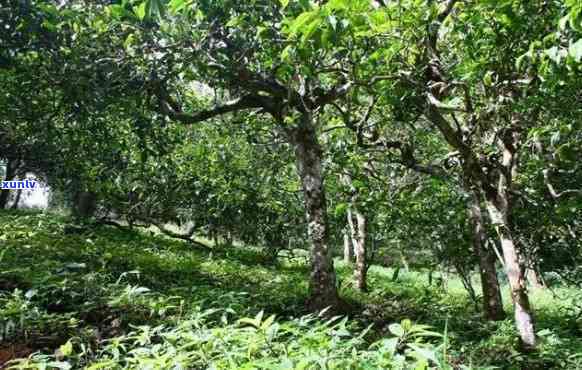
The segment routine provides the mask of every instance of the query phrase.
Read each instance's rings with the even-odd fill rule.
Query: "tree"
[[[151,72],[146,78],[153,108],[171,120],[186,125],[196,124],[222,115],[248,110],[268,114],[273,121],[273,130],[283,133],[294,149],[298,172],[302,186],[309,235],[312,243],[311,253],[312,269],[310,281],[311,305],[318,309],[339,305],[331,249],[328,240],[328,227],[322,163],[324,153],[318,138],[319,115],[323,108],[345,94],[352,85],[340,74],[329,74],[324,67],[331,57],[312,43],[304,43],[294,51],[288,46],[297,37],[295,30],[305,20],[285,21],[312,5],[297,5],[287,8],[271,2],[254,1],[244,4],[216,3],[185,6],[176,3],[172,4],[173,17],[159,20],[159,34],[154,26],[143,36],[150,45],[153,54],[143,53]],[[218,94],[234,98],[211,108],[197,107],[200,99],[190,88],[192,82],[207,84]],[[147,9],[154,10],[148,1],[145,13],[122,4],[111,7],[111,12],[121,21],[135,20],[135,15],[146,23],[151,22],[155,12],[148,15]],[[256,28],[265,30],[256,37]],[[299,61],[301,68],[295,68]]]

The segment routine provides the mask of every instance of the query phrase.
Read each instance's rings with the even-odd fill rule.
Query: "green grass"
[[[496,367],[514,369],[582,368],[581,324],[575,306],[580,296],[575,289],[564,287],[554,291],[534,291],[532,295],[542,344],[539,352],[526,356],[517,351],[516,335],[511,318],[498,323],[483,323],[478,308],[470,302],[458,279],[450,275],[446,287],[428,286],[426,273],[402,271],[397,281],[392,281],[392,269],[375,266],[370,269],[371,292],[362,294],[351,287],[351,267],[337,261],[341,294],[354,307],[349,317],[330,320],[311,315],[305,309],[308,269],[303,259],[287,260],[273,266],[258,248],[217,248],[211,253],[197,251],[187,244],[150,233],[126,232],[108,227],[94,227],[81,234],[66,233],[67,219],[58,215],[6,211],[0,214],[0,320],[1,328],[0,361],[17,358],[22,359],[11,363],[14,368],[33,369],[52,368],[157,369],[176,368],[253,369],[257,368],[292,369],[456,368],[462,364],[470,368]],[[510,302],[506,302],[506,312],[511,313]],[[446,339],[431,332],[446,333]]]

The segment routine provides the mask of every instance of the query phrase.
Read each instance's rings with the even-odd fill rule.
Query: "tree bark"
[[[349,231],[345,228],[343,234],[343,241],[344,247],[343,251],[344,261],[347,265],[348,264],[352,262],[352,243],[351,238],[349,234]]]
[[[356,264],[354,273],[357,287],[360,291],[367,291],[367,274],[366,245],[367,224],[365,216],[356,208],[354,212],[356,218],[357,232],[357,242],[354,246]]]
[[[486,319],[493,321],[503,320],[505,317],[505,313],[503,309],[502,297],[495,265],[496,259],[495,255],[485,247],[485,236],[484,223],[480,201],[480,192],[476,189],[471,189],[471,198],[469,206],[469,215],[471,226],[471,233],[473,250],[479,261],[479,268],[483,297],[483,312]]]
[[[508,278],[511,290],[511,294],[514,306],[514,311],[515,321],[520,337],[524,349],[528,350],[535,349],[536,343],[533,316],[528,296],[524,271],[519,261],[519,255],[507,223],[503,222],[496,222],[495,227],[501,243],[505,264],[505,268]],[[489,212],[493,220],[499,221],[499,217],[503,218],[498,208],[493,201],[489,201],[488,206]]]
[[[303,112],[299,126],[290,130],[291,140],[294,146],[298,173],[301,181],[308,227],[308,234],[312,242],[310,258],[311,260],[310,291],[309,307],[313,309],[319,310],[329,307],[333,309],[339,308],[340,302],[337,290],[335,269],[333,263],[332,251],[328,243],[328,230],[326,208],[326,202],[322,170],[323,153],[317,138],[310,112]]]
[[[509,191],[511,186],[511,180],[515,173],[515,163],[514,148],[511,142],[511,135],[501,139],[503,155],[502,163],[504,170],[498,171],[498,182],[496,191],[485,190],[487,208],[491,221],[494,226],[499,237],[505,265],[505,270],[509,281],[514,308],[515,323],[518,331],[523,349],[527,351],[534,350],[536,345],[536,341],[533,315],[529,300],[525,275],[525,270],[521,262],[520,253],[516,246],[510,227],[509,219],[510,207]]]
[[[357,198],[356,194],[357,190],[352,186],[350,176],[345,176],[344,180],[351,188],[352,194],[351,205],[348,209],[347,215],[349,228],[350,228],[356,263],[354,271],[354,276],[357,288],[361,291],[367,291],[367,263],[366,242],[367,226],[366,217],[361,212],[357,206]]]

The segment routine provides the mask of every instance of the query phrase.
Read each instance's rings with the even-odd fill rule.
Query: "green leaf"
[[[165,12],[165,6],[162,2],[161,0],[148,0],[147,3],[148,4],[147,9],[146,16],[150,19],[158,18],[163,16]]]
[[[255,318],[256,322],[261,323],[264,313],[264,312],[262,309],[256,316]]]
[[[178,13],[191,4],[191,1],[183,0],[171,0],[169,4],[168,3],[168,7],[172,13]]]
[[[399,337],[400,337],[404,336],[405,332],[403,328],[400,324],[396,323],[392,323],[394,324],[389,325],[389,331],[393,334]]]
[[[250,318],[242,318],[238,320],[239,323],[248,324],[256,328],[260,327],[260,320],[258,323],[257,320]]]
[[[392,355],[396,353],[398,347],[399,339],[397,338],[391,338],[387,339],[384,339],[378,342],[374,343],[371,347],[372,348],[377,346],[382,353],[388,354]]]
[[[565,30],[568,23],[570,19],[570,15],[568,14],[567,14],[559,20],[558,25],[558,26],[561,31]]]
[[[104,361],[93,364],[85,369],[89,370],[109,369],[115,367],[116,363],[114,360],[113,360],[106,360],[108,361]]]
[[[64,370],[68,370],[72,368],[72,367],[68,362],[56,361],[52,361],[54,362],[49,362],[45,364],[51,368],[55,368]]]
[[[493,72],[491,71],[487,71],[484,76],[483,78],[483,82],[485,86],[492,86],[493,82]]]
[[[71,355],[73,353],[73,349],[72,342],[69,340],[64,344],[59,347],[59,350],[63,356],[67,357]]]
[[[356,179],[352,181],[352,185],[357,189],[364,189],[365,187],[365,183],[363,181]]]
[[[564,53],[565,52],[556,46],[546,50],[545,53],[549,58],[557,64],[560,64],[561,61]]]
[[[128,35],[124,42],[124,46],[127,51],[134,43],[135,41],[135,35],[132,33]]]
[[[348,9],[350,4],[350,1],[352,0],[331,0],[327,5],[328,8],[336,10]]]
[[[134,11],[137,17],[141,20],[149,20],[153,19],[158,18],[164,15],[165,11],[165,5],[159,0],[145,0],[136,7],[134,7]]]
[[[337,204],[334,210],[334,213],[336,217],[339,217],[345,214],[348,207],[347,203],[340,203],[338,204]]]
[[[281,53],[280,58],[281,56],[281,60],[285,62],[289,62],[291,58],[291,53],[294,47],[293,45],[289,45],[285,47]]]
[[[401,325],[404,331],[407,332],[411,330],[413,326],[412,323],[413,322],[409,319],[405,319],[401,321]]]
[[[125,15],[126,11],[125,7],[119,4],[114,4],[109,6],[108,6],[107,10],[112,17],[118,19]]]
[[[408,344],[408,347],[412,349],[413,350],[415,354],[424,359],[429,360],[437,364],[439,363],[439,362],[436,356],[436,351],[432,349],[428,348],[424,348],[414,344]]]
[[[284,9],[288,6],[288,5],[290,1],[291,0],[280,0],[280,2],[283,10]]]
[[[145,19],[146,13],[146,2],[142,2],[139,6],[135,7],[134,8],[134,12],[138,18],[138,19],[143,20]]]
[[[577,62],[580,62],[582,59],[582,39],[579,39],[579,40],[572,44],[570,46],[568,50],[569,55]]]
[[[262,323],[261,328],[261,329],[265,330],[269,328],[273,323],[275,319],[275,315],[271,315]]]
[[[328,17],[328,21],[332,27],[333,30],[336,30],[337,24],[337,18],[335,16],[331,15],[329,16]]]
[[[316,14],[315,12],[311,11],[309,12],[305,12],[301,14],[294,20],[290,23],[289,27],[287,32],[291,35],[293,36],[297,35],[304,26],[310,22]]]
[[[320,18],[315,18],[314,20],[305,27],[305,31],[303,32],[302,33],[301,43],[303,44],[307,42],[311,37],[319,28],[322,22]]]

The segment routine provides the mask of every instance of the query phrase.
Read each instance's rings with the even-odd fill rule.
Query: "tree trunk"
[[[5,209],[8,202],[9,197],[10,193],[8,189],[2,189],[0,192],[0,209]]]
[[[524,249],[528,250],[527,256],[525,262],[525,272],[526,278],[528,282],[533,288],[538,289],[542,289],[546,288],[546,286],[540,266],[539,259],[539,250],[536,243],[535,247],[530,245],[529,246],[524,243]]]
[[[466,268],[466,266],[461,263],[455,263],[454,266],[458,274],[465,289],[468,293],[471,301],[477,305],[478,301],[471,279],[471,271]]]
[[[505,265],[505,270],[509,281],[514,308],[515,323],[519,333],[522,345],[525,350],[535,350],[536,342],[533,316],[528,296],[524,271],[520,263],[519,253],[517,249],[511,233],[507,219],[507,200],[505,192],[498,192],[497,200],[489,195],[487,201],[487,207],[489,215],[499,237]]]
[[[357,288],[361,291],[367,291],[367,272],[368,268],[367,263],[367,249],[366,245],[367,231],[367,223],[366,218],[363,213],[359,210],[357,203],[357,190],[353,185],[350,176],[346,175],[342,180],[350,187],[352,195],[351,198],[351,204],[347,211],[348,223],[351,233],[356,263],[354,271],[354,276]]]
[[[224,242],[226,246],[230,247],[233,245],[233,241],[234,239],[231,231],[226,231],[225,234],[224,238]]]
[[[410,268],[407,260],[406,257],[402,251],[400,251],[401,261],[401,262],[405,269],[406,273],[408,273],[410,272]],[[400,244],[398,247],[400,248]]]
[[[17,168],[16,161],[9,159],[6,164],[5,182],[6,181],[14,180],[13,179],[16,175],[16,170]],[[9,198],[10,194],[10,190],[6,189],[2,189],[0,192],[0,209],[5,209],[8,203]]]
[[[473,249],[479,261],[479,268],[483,297],[483,311],[486,319],[493,321],[503,320],[505,316],[503,309],[502,297],[495,265],[496,260],[495,255],[485,248],[484,222],[480,202],[480,195],[477,189],[471,189],[471,199],[469,207],[469,212]]]
[[[352,254],[352,243],[351,238],[349,234],[349,231],[345,228],[343,234],[343,241],[344,247],[343,251],[344,261],[347,264],[351,263],[353,255]]]
[[[356,218],[357,232],[357,242],[354,246],[354,248],[356,263],[354,274],[357,286],[360,291],[367,291],[367,275],[366,246],[366,229],[367,225],[365,216],[356,208],[354,212]]]
[[[97,198],[95,192],[85,191],[79,191],[75,196],[74,201],[73,216],[78,220],[87,219],[95,215],[96,208],[96,204]]]
[[[355,255],[356,245],[357,247],[358,241],[358,237],[357,226],[354,222],[354,218],[351,205],[349,206],[347,210],[347,222],[349,231],[350,241],[353,249],[352,250],[352,255]]]
[[[22,189],[18,189],[17,193],[14,199],[13,203],[11,207],[11,209],[18,209],[18,207],[21,197],[22,193]]]
[[[397,281],[401,268],[402,267],[398,266],[394,269],[391,280],[393,281]]]
[[[492,224],[495,228],[499,239],[503,256],[504,267],[509,282],[514,309],[515,324],[519,334],[523,351],[535,350],[536,342],[533,313],[529,301],[524,266],[522,266],[522,258],[514,240],[509,219],[511,212],[510,192],[512,185],[512,180],[516,175],[517,169],[516,144],[518,140],[518,132],[513,130],[505,130],[499,134],[499,147],[502,153],[502,168],[497,170],[497,182],[496,186],[482,178],[480,184],[482,192],[485,196],[487,209]]]
[[[535,267],[528,267],[526,270],[526,275],[527,279],[531,286],[532,286],[537,289],[542,289],[546,288],[544,280],[541,278],[539,273],[537,272]]]
[[[326,201],[323,181],[322,166],[323,153],[317,138],[311,114],[307,112],[302,115],[300,124],[290,132],[291,140],[294,145],[298,173],[301,181],[308,226],[308,234],[311,240],[311,256],[310,293],[309,306],[313,309],[320,310],[330,306],[334,309],[339,308],[340,301],[337,290],[335,268],[334,270],[332,251],[328,243],[328,230],[326,208]]]

